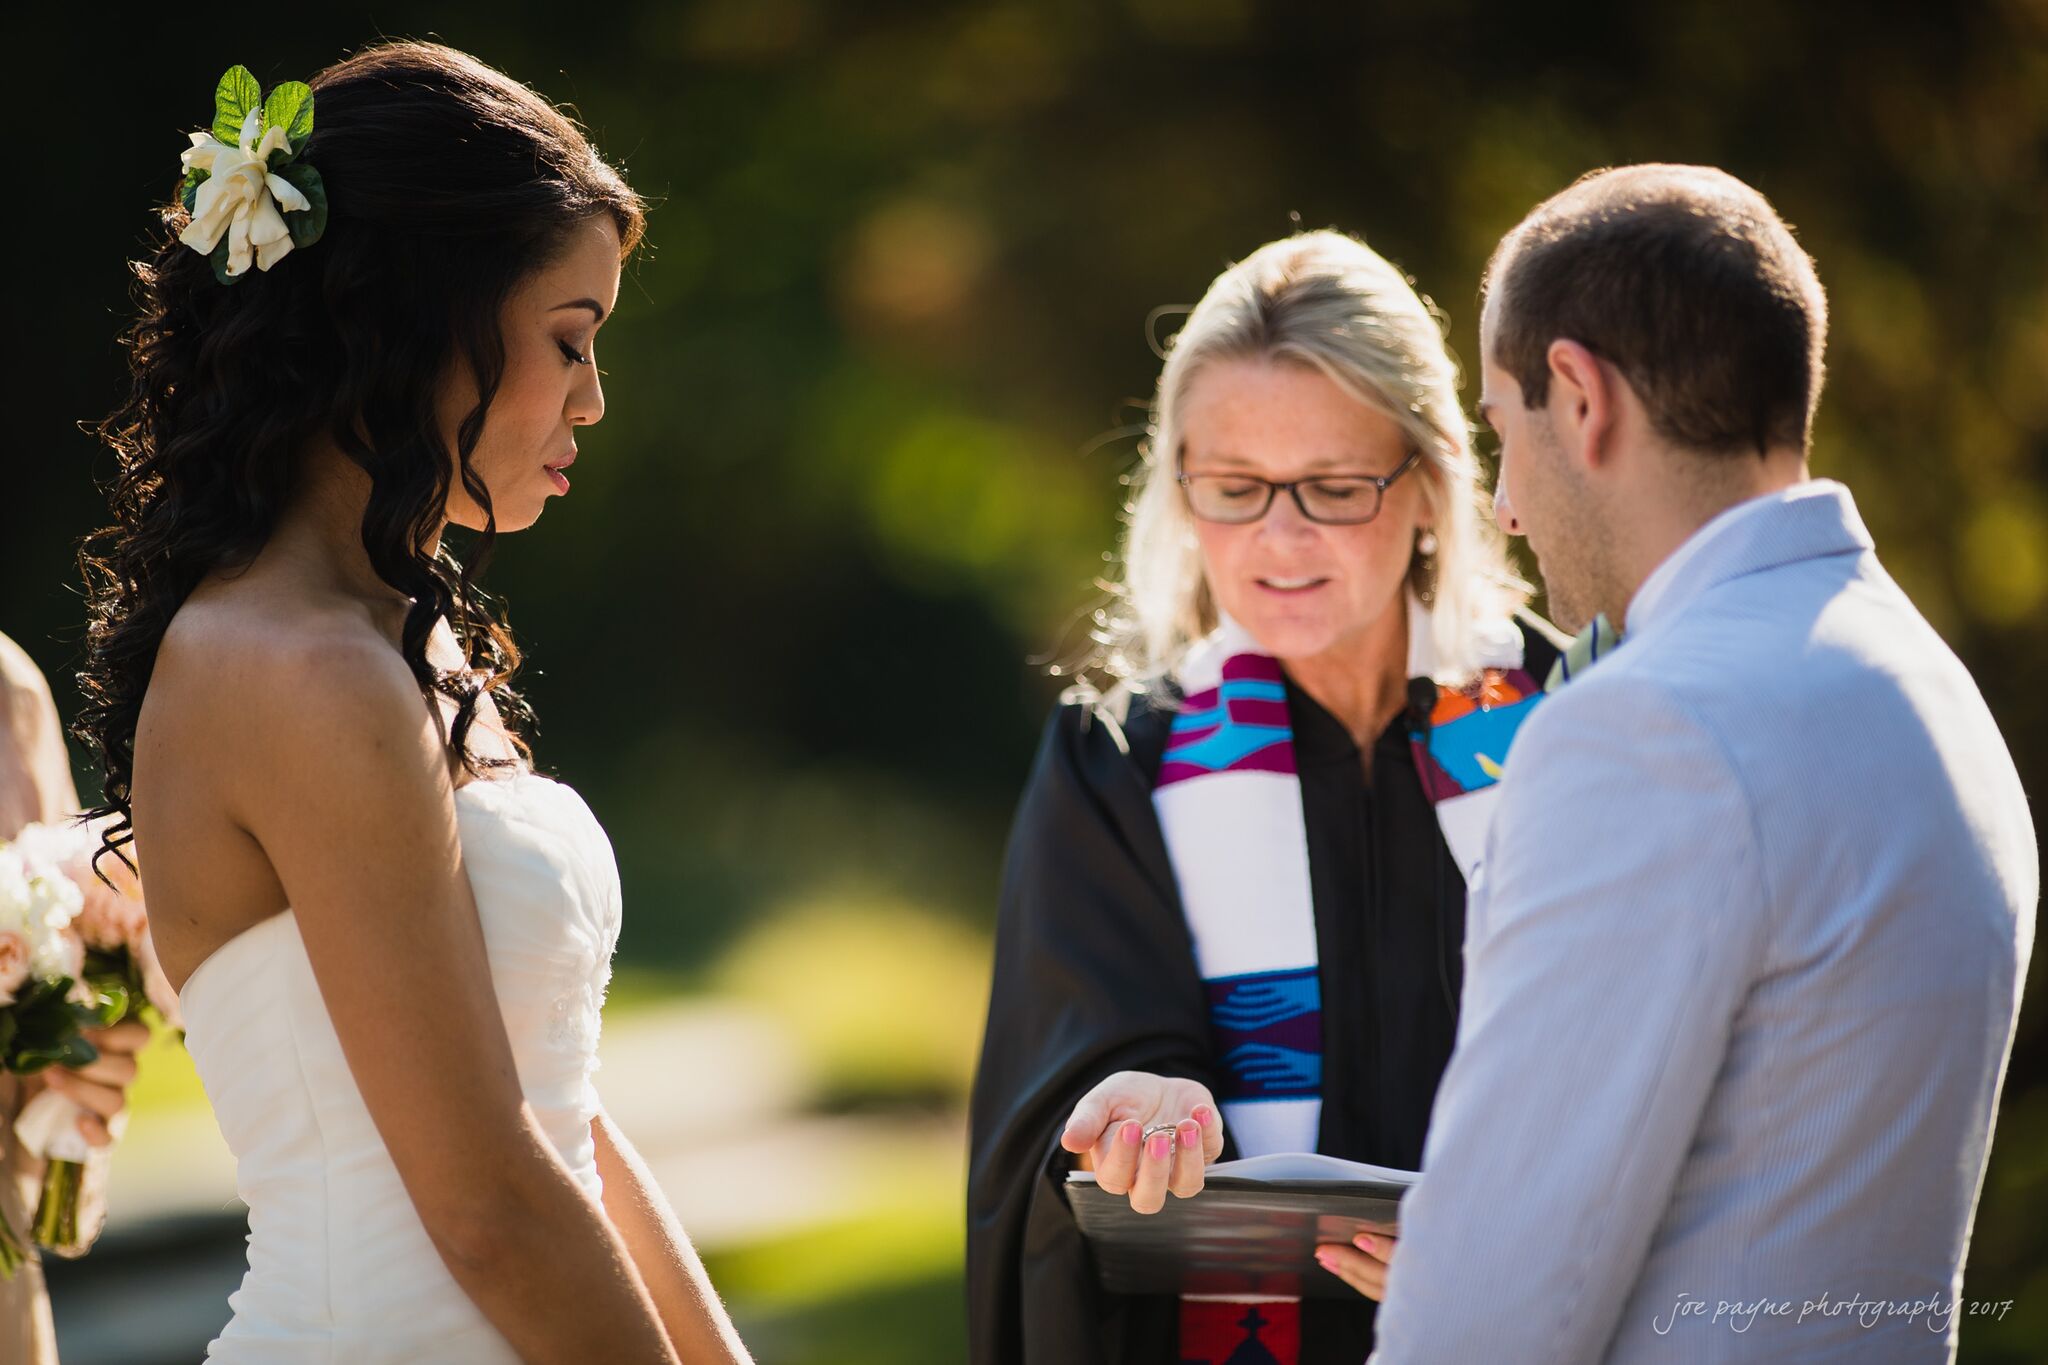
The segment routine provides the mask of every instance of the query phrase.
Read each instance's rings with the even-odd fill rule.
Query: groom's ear
[[[1607,465],[1611,457],[1611,439],[1616,427],[1619,375],[1579,342],[1561,338],[1554,340],[1545,355],[1550,372],[1549,412],[1555,432],[1571,457],[1586,470],[1597,470]]]

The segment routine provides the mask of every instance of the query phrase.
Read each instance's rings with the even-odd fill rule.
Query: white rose
[[[21,840],[0,851],[0,929],[19,931],[28,942],[30,973],[41,980],[75,975],[82,964],[81,944],[67,931],[83,906],[83,893],[57,865],[40,855],[39,844],[60,845],[62,835],[33,825],[22,832]]]
[[[0,931],[26,932],[33,894],[29,883],[25,861],[15,849],[0,843]]]
[[[288,145],[287,130],[273,125],[258,138],[261,108],[249,110],[240,131],[239,146],[231,147],[202,132],[190,134],[193,145],[180,155],[186,169],[207,169],[210,177],[198,186],[191,222],[180,235],[180,242],[210,255],[225,232],[230,243],[226,273],[233,278],[247,272],[253,257],[256,268],[267,271],[293,248],[282,212],[307,210],[311,203],[294,185],[267,170],[269,154]]]

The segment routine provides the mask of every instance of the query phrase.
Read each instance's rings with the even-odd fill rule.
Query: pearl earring
[[[1425,557],[1432,556],[1437,552],[1438,546],[1437,538],[1433,531],[1426,529],[1420,533],[1416,545],[1417,552]]]

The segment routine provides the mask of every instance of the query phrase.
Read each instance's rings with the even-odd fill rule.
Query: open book
[[[1361,1232],[1398,1233],[1398,1201],[1419,1179],[1418,1173],[1308,1153],[1277,1153],[1210,1165],[1202,1192],[1186,1200],[1168,1195],[1164,1208],[1154,1216],[1133,1213],[1126,1198],[1100,1190],[1093,1172],[1070,1171],[1065,1189],[1079,1228],[1090,1245],[1103,1287],[1113,1292],[1135,1294],[1185,1294],[1271,1298],[1354,1296],[1357,1292],[1315,1263],[1314,1251],[1322,1243],[1348,1243]]]

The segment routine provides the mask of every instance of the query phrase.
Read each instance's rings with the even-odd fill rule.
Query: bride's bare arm
[[[243,674],[223,667],[215,705],[232,700],[241,709],[232,742],[228,814],[259,842],[293,907],[316,980],[356,1083],[433,1244],[459,1284],[526,1362],[675,1362],[652,1297],[619,1236],[556,1155],[524,1100],[489,972],[484,938],[462,858],[450,779],[439,730],[401,658],[379,639],[338,634],[277,645]]]
[[[603,1204],[653,1296],[678,1355],[693,1364],[744,1363],[751,1359],[676,1215],[635,1148],[605,1112],[592,1123],[597,1167],[603,1182]]]

